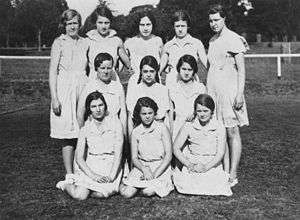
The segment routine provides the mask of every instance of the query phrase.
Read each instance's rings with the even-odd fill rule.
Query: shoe
[[[237,178],[233,179],[229,178],[229,181],[230,187],[234,187],[237,183],[238,185],[238,179]]]
[[[56,184],[56,188],[61,189],[63,192],[64,190],[66,185],[71,184],[66,180],[62,180],[64,181],[60,181]]]

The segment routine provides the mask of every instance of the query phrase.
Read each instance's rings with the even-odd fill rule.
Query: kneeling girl
[[[107,105],[103,96],[100,92],[96,91],[88,95],[86,99],[86,117],[90,117],[80,131],[79,137],[75,154],[76,154],[76,162],[80,169],[74,174],[74,183],[70,184],[70,182],[62,181],[57,184],[58,187],[65,191],[74,198],[80,200],[85,200],[92,191],[92,196],[101,198],[110,196],[118,191],[122,174],[120,166],[121,160],[123,141],[123,134],[121,122],[117,117],[111,117],[107,116]],[[85,152],[87,146],[87,157],[85,161]]]
[[[165,124],[154,120],[157,113],[158,107],[156,103],[149,97],[143,97],[138,99],[133,112],[133,119],[135,127],[133,130],[131,138],[131,152],[133,167],[127,178],[122,179],[124,184],[120,186],[120,193],[127,198],[132,197],[137,193],[138,189],[141,189],[143,194],[147,196],[157,195],[161,197],[168,195],[173,189],[171,178],[171,171],[170,164],[172,155],[170,134]]]
[[[221,162],[225,153],[225,149],[226,131],[223,125],[212,117],[215,107],[213,99],[209,95],[201,94],[194,100],[194,113],[195,117],[192,122],[186,122],[180,130],[175,140],[173,148],[175,157],[182,163],[183,167],[176,167],[173,176],[174,185],[179,193],[187,194],[210,195],[223,195],[230,196],[232,193],[228,180],[228,176],[223,169]]]

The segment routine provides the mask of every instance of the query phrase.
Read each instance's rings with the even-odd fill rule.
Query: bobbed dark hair
[[[75,17],[77,16],[78,17],[79,29],[81,26],[81,21],[82,19],[80,13],[73,9],[68,9],[66,10],[62,13],[62,14],[60,18],[59,26],[58,27],[59,31],[61,34],[65,34],[66,33],[66,29],[65,31],[67,21],[71,20]]]
[[[141,108],[143,107],[147,107],[153,109],[155,115],[156,115],[158,110],[158,106],[154,100],[148,97],[142,97],[138,99],[136,104],[134,108],[133,115],[133,122],[135,127],[141,124],[142,123],[140,115]]]
[[[96,100],[101,99],[102,103],[103,101],[105,113],[107,113],[107,107],[108,109],[106,101],[103,95],[103,94],[98,91],[95,91],[91,93],[87,96],[85,103],[85,109],[84,120],[88,120],[87,119],[90,115],[91,114],[90,105],[93,100]]]
[[[135,27],[136,33],[139,33],[139,25],[142,18],[147,17],[148,17],[152,24],[152,34],[155,30],[156,28],[156,20],[152,13],[149,9],[145,9],[137,13],[137,16],[135,22]]]
[[[155,57],[149,55],[144,57],[143,58],[140,63],[140,76],[139,74],[138,85],[141,82],[142,78],[142,70],[144,65],[147,65],[154,69],[156,71],[155,80],[157,82],[159,82],[158,69],[159,71],[159,65]]]
[[[98,16],[106,17],[106,18],[110,20],[110,22],[112,22],[114,17],[112,14],[111,10],[106,6],[104,5],[101,5],[97,6],[95,10],[94,10],[90,16],[91,18],[91,22],[92,24],[96,24],[96,22],[98,18]]]
[[[193,70],[193,75],[198,72],[198,67],[196,59],[191,55],[186,54],[181,57],[180,58],[177,64],[176,68],[178,73],[180,72],[180,69],[183,64],[184,63],[188,63],[191,67]]]
[[[112,61],[112,66],[114,61],[112,56],[108,53],[101,53],[97,54],[97,55],[94,60],[94,68],[96,72],[97,70],[104,61]]]
[[[191,27],[191,19],[187,11],[183,10],[178,10],[177,12],[176,10],[172,17],[172,24],[174,25],[175,22],[179,21],[183,20],[181,21],[185,21],[187,22],[187,26],[190,27]]]
[[[194,104],[194,114],[196,117],[196,109],[198,104],[202,105],[210,109],[212,113],[213,113],[215,109],[215,105],[214,101],[212,97],[206,94],[201,94],[195,99]]]
[[[227,17],[227,13],[224,7],[220,4],[213,4],[209,6],[208,15],[213,14],[219,13],[222,18],[226,18]]]

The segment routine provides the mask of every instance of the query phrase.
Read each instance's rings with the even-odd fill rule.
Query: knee
[[[236,126],[237,127],[227,128],[227,134],[229,138],[233,138],[237,136],[238,134],[239,136],[239,128]]]
[[[131,198],[136,194],[137,190],[137,189],[134,188],[129,186],[122,185],[121,187],[120,185],[120,189],[119,191],[122,196],[126,198]]]

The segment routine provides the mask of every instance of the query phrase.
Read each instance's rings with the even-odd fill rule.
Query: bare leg
[[[73,184],[69,184],[64,187],[64,191],[68,193],[71,197],[77,200],[81,200],[80,201],[87,199],[88,196],[90,192],[90,190],[86,188],[81,186],[77,186]]]
[[[225,172],[229,174],[230,172],[230,164],[229,149],[227,141],[225,144],[226,145],[225,148],[225,152],[223,160],[223,168]]]
[[[236,126],[237,127],[227,128],[228,142],[230,150],[231,156],[230,176],[231,179],[236,179],[237,177],[237,171],[241,155],[242,146],[241,141],[240,133],[239,132],[239,128]]]
[[[63,160],[67,175],[68,174],[72,174],[73,172],[73,168],[74,152],[74,147],[70,145],[69,145],[62,147],[62,152]]]
[[[131,198],[137,193],[138,189],[133,187],[122,184],[121,183],[119,190],[120,194],[124,197],[127,198]]]

